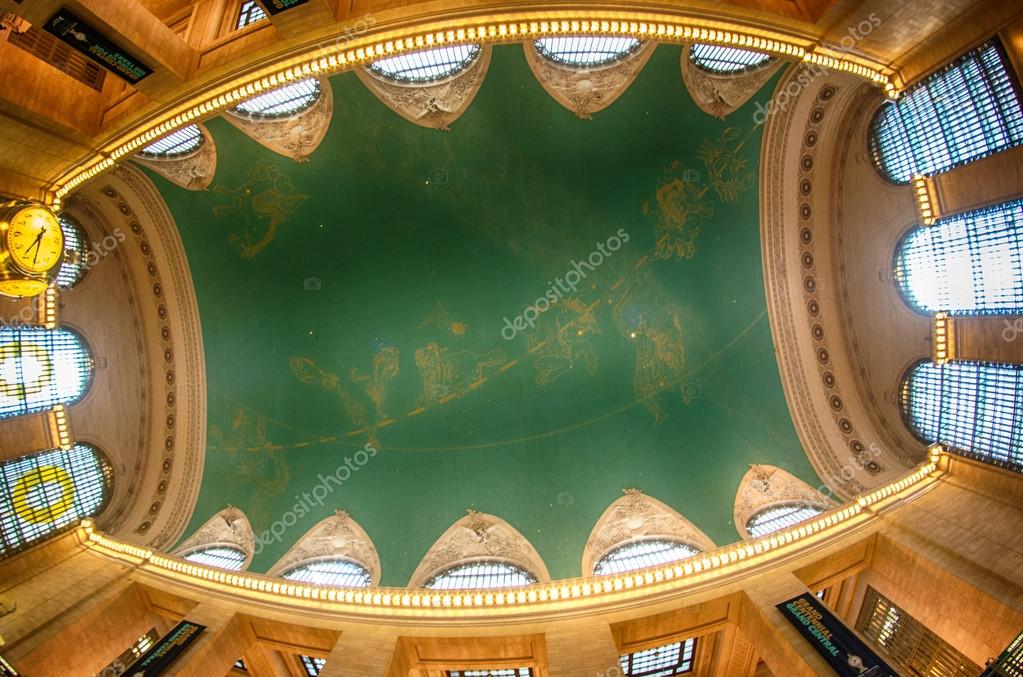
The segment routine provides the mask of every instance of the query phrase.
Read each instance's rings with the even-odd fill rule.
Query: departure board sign
[[[205,630],[205,626],[186,621],[181,621],[159,641],[147,651],[122,674],[132,677],[154,677],[160,674]]]
[[[308,2],[308,0],[259,0],[266,10],[270,15],[275,15]]]
[[[892,669],[858,637],[838,619],[815,597],[807,592],[776,606],[780,611],[813,646],[841,677],[898,677],[897,673]]]
[[[68,10],[61,8],[45,25],[45,30],[101,66],[132,83],[136,83],[153,73],[152,70],[103,37],[97,31]]]

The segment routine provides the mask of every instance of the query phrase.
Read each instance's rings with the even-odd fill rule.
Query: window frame
[[[82,224],[77,219],[66,213],[62,212],[58,217],[64,236],[64,245],[63,258],[55,281],[61,292],[66,293],[75,289],[86,279],[93,266],[88,261],[89,254],[93,252],[91,239]],[[66,266],[72,265],[68,260],[69,242],[72,238],[68,237],[68,226],[75,231],[73,238],[79,241],[78,251],[82,254],[83,260],[73,265],[77,266],[78,273],[76,279],[71,283],[67,285],[60,283],[60,278],[64,271]]]
[[[194,564],[223,571],[228,571],[238,573],[246,570],[249,557],[247,553],[238,546],[234,544],[218,543],[207,543],[182,553],[177,556]],[[232,569],[205,562],[200,560],[192,559],[194,555],[206,553],[213,550],[227,550],[235,552],[242,557],[238,568]]]
[[[728,77],[749,74],[768,67],[776,62],[776,58],[768,53],[749,49],[718,45],[707,43],[694,42],[687,47],[686,56],[693,67],[705,74],[720,77]],[[712,68],[704,63],[706,59],[702,56],[693,55],[700,47],[711,49],[716,49],[760,55],[764,57],[758,62],[750,64],[738,64],[742,67],[725,70]]]
[[[421,587],[425,589],[444,591],[469,590],[503,590],[532,585],[539,582],[539,578],[532,572],[517,563],[502,559],[490,557],[480,558],[460,561],[446,566],[426,578]],[[449,575],[455,571],[468,568],[477,565],[493,565],[505,567],[517,573],[525,574],[525,578],[532,579],[525,583],[505,586],[479,587],[436,587],[432,585],[436,580]]]
[[[6,345],[5,334],[13,332],[19,334],[17,340],[19,344],[19,357],[21,353],[21,332],[30,332],[52,337],[58,334],[66,334],[73,338],[84,356],[84,365],[77,365],[85,374],[77,394],[72,399],[48,398],[45,403],[31,406],[22,400],[24,406],[20,411],[4,413],[0,410],[0,422],[11,419],[48,412],[61,405],[69,409],[85,400],[90,393],[95,380],[96,364],[94,353],[88,343],[82,335],[73,329],[64,325],[51,329],[38,325],[13,325],[0,328],[0,346]],[[54,379],[55,381],[57,368],[54,364]],[[76,355],[69,357],[77,362]],[[24,390],[24,382],[19,386]],[[23,398],[28,396],[24,393]]]
[[[324,88],[318,77],[312,76],[298,81],[286,84],[253,96],[240,102],[228,111],[232,115],[242,119],[256,121],[274,121],[291,119],[308,111],[318,103],[324,92]],[[301,93],[284,101],[267,106],[263,111],[251,112],[242,110],[243,106],[249,102],[268,97],[288,88],[296,88],[308,82],[313,83],[314,91]],[[288,104],[299,99],[304,99],[303,104],[297,108],[285,112],[268,114],[264,110]]]
[[[759,507],[746,521],[744,528],[751,539],[759,538],[802,523],[815,517],[825,512],[824,508],[801,501],[789,501]],[[751,528],[753,522],[766,513],[786,508],[793,508],[792,511],[781,517],[786,518],[791,514],[805,510],[815,511],[815,513],[795,522],[784,522],[778,527],[760,534],[754,534]],[[769,521],[780,518],[773,518]]]
[[[484,45],[480,43],[467,42],[457,44],[410,51],[389,57],[378,59],[363,67],[368,74],[382,82],[392,85],[407,87],[415,87],[432,86],[444,83],[461,76],[478,64],[483,53]],[[414,55],[441,51],[445,49],[455,49],[468,46],[469,52],[458,65],[442,74],[423,79],[419,78],[410,78],[400,75],[389,74],[376,64],[382,62],[404,58],[412,58]]]
[[[156,162],[177,161],[190,158],[202,152],[208,141],[202,126],[197,123],[190,123],[169,132],[153,141],[142,149],[136,152],[136,156],[142,160]],[[197,143],[194,147],[184,151],[164,152],[152,152],[145,150],[168,138],[193,128],[198,132]]]
[[[338,556],[325,556],[312,559],[304,560],[290,566],[278,576],[287,580],[310,585],[352,589],[359,589],[374,586],[373,579],[371,571],[360,563],[348,557]],[[351,565],[361,570],[365,576],[366,585],[343,585],[339,583],[333,583],[314,581],[309,581],[297,578],[291,578],[290,575],[297,572],[322,563],[338,562]]]
[[[622,654],[619,658],[619,664],[624,677],[659,677],[665,674],[664,670],[675,670],[669,674],[672,676],[695,673],[696,667],[697,651],[699,644],[698,638],[693,637],[668,642],[660,646],[634,651],[627,654]],[[679,648],[678,660],[675,665],[663,664],[646,667],[643,672],[634,672],[633,662],[641,655],[671,647],[675,647],[677,644]],[[688,661],[688,666],[683,665]]]
[[[664,536],[650,536],[637,538],[619,542],[600,556],[593,564],[593,570],[590,575],[598,576],[619,575],[656,567],[666,566],[674,562],[683,561],[700,554],[703,550],[694,544],[682,539]],[[613,570],[598,573],[599,568],[611,557],[617,553],[628,548],[632,548],[644,544],[653,544],[660,543],[669,544],[694,551],[689,556],[661,562],[657,562],[643,566],[619,571]]]
[[[535,39],[531,42],[532,47],[538,57],[545,62],[564,69],[575,71],[582,71],[597,70],[611,67],[621,64],[638,55],[648,43],[634,36],[628,35],[568,35],[566,36],[552,36]],[[541,43],[545,41],[570,40],[575,39],[585,41],[590,40],[595,41],[604,40],[613,42],[617,40],[630,40],[634,43],[627,50],[618,52],[613,56],[598,61],[585,63],[568,60],[559,56],[557,51],[548,48]],[[585,52],[593,50],[578,50]]]

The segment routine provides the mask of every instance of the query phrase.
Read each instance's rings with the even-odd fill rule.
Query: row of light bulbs
[[[629,590],[642,591],[655,585],[675,581],[676,588],[684,585],[690,577],[702,574],[714,577],[726,574],[725,566],[745,561],[759,564],[777,549],[824,531],[838,529],[870,507],[926,481],[938,467],[941,456],[945,451],[941,445],[933,445],[929,450],[929,460],[906,477],[860,496],[853,501],[796,526],[749,541],[728,546],[672,564],[633,573],[539,584],[506,590],[454,592],[389,588],[348,589],[297,583],[263,575],[231,572],[156,553],[151,549],[118,541],[98,532],[91,520],[83,520],[82,525],[87,541],[101,552],[188,583],[202,585],[206,582],[229,586],[241,594],[250,591],[298,600],[304,599],[355,606],[364,612],[396,607],[405,610],[462,608],[473,609],[529,605],[588,598]]]
[[[326,53],[300,64],[280,69],[195,104],[120,144],[89,168],[77,171],[59,185],[51,204],[58,208],[63,198],[84,182],[111,168],[122,158],[181,127],[207,116],[224,111],[242,101],[264,92],[310,76],[332,73],[362,65],[380,58],[439,46],[481,41],[493,42],[532,39],[552,35],[623,35],[663,41],[693,41],[756,50],[780,56],[794,58],[827,68],[852,74],[866,79],[883,88],[892,98],[898,93],[888,74],[876,68],[844,58],[837,58],[804,46],[779,35],[771,38],[735,31],[704,28],[665,21],[565,20],[547,21],[496,22],[375,42],[359,47],[349,47],[346,40],[319,51]]]

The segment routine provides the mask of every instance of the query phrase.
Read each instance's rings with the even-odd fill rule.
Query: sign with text
[[[101,66],[134,84],[152,74],[152,70],[104,38],[93,28],[66,9],[61,9],[45,24],[45,30]]]
[[[813,595],[805,593],[799,596],[777,605],[778,609],[815,648],[841,677],[898,677],[898,673],[892,669],[858,637],[838,619]]]
[[[147,651],[122,674],[132,677],[153,677],[161,673],[205,630],[205,626],[186,621],[181,621],[158,642]]]
[[[259,0],[266,10],[270,15],[275,15],[287,10],[306,3],[309,1],[307,0]]]

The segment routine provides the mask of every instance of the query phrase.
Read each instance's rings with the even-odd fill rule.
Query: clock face
[[[16,212],[10,220],[8,227],[6,245],[14,264],[27,273],[42,273],[50,270],[60,263],[63,253],[63,234],[59,223],[52,213],[42,207],[27,207]]]
[[[0,281],[0,295],[16,298],[21,298],[37,296],[45,291],[48,286],[46,282],[37,280],[21,280],[14,279]]]

